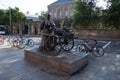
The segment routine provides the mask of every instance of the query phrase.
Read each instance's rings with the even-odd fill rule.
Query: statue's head
[[[48,14],[47,12],[46,17],[49,21],[51,16],[49,13]]]

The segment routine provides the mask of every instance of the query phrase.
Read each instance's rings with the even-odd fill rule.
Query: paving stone
[[[8,70],[6,71],[0,75],[0,80],[9,80],[14,77],[20,74],[22,74],[14,70]]]
[[[120,80],[120,51],[120,46],[117,46],[119,43],[114,42],[109,48],[109,51],[105,53],[105,55],[101,57],[95,57],[92,55],[88,55],[89,63],[85,68],[71,76],[65,76],[50,74],[38,68],[38,67],[27,64],[24,59],[24,49],[19,49],[11,47],[6,47],[6,49],[4,45],[4,48],[0,46],[0,80]],[[116,51],[117,49],[117,53]]]

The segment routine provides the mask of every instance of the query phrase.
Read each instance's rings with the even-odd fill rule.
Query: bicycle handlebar
[[[88,40],[84,40],[85,43],[91,42]],[[93,44],[97,44],[97,40],[94,40],[95,43]]]

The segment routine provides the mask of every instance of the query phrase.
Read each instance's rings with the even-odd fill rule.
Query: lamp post
[[[9,20],[10,24],[9,22],[10,26],[10,30],[11,29],[10,31],[12,35],[12,31],[11,22],[11,10],[9,6]]]
[[[12,35],[12,31],[11,22],[11,9],[8,5],[2,4],[2,6],[6,6],[9,7],[9,22],[10,28],[10,32]]]
[[[9,6],[9,14],[10,26],[10,32],[12,35],[12,31],[11,20],[11,10]]]

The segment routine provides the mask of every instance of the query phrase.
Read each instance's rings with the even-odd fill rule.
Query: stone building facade
[[[41,21],[35,21],[29,20],[25,22],[12,22],[12,26],[11,24],[12,28],[12,29],[11,33],[10,32],[9,30],[9,34],[26,34],[33,35],[39,35],[40,33],[40,31]],[[26,33],[26,28],[25,30],[26,24],[28,26],[27,31]]]
[[[39,18],[39,17],[28,15],[26,17],[27,20],[26,21],[16,22],[12,22],[11,29],[12,30],[7,33],[11,34],[28,34],[33,35],[40,34],[40,30],[41,22]],[[10,28],[10,27],[9,26],[9,28]]]
[[[59,19],[59,20],[67,18],[71,18],[72,17],[73,9],[73,5],[75,1],[73,0],[57,0],[57,1],[49,5],[48,6],[48,13],[50,13],[53,20],[54,19]]]

